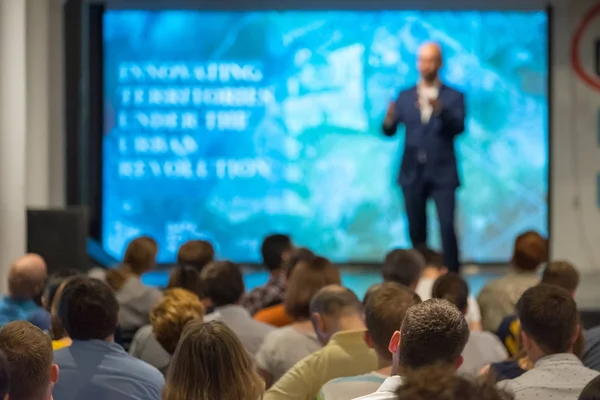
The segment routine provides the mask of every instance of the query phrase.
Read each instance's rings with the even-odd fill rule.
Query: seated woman
[[[250,356],[246,351],[233,331],[221,322],[215,321],[204,323],[199,320],[195,320],[186,325],[179,343],[173,357],[167,375],[162,400],[256,400],[261,398],[264,392],[264,385],[256,371]]]
[[[73,277],[78,275],[78,271],[66,271],[52,275],[49,280],[42,298],[42,302],[45,308],[50,312],[51,318],[51,327],[49,332],[52,342],[53,350],[58,350],[70,346],[72,342],[62,325],[58,316],[57,310],[62,290],[67,281]]]
[[[300,360],[321,348],[310,319],[309,309],[311,300],[316,293],[325,286],[341,283],[339,271],[326,258],[318,257],[308,261],[302,261],[295,267],[289,279],[284,302],[285,312],[296,321],[287,327],[280,328],[268,334],[265,338],[262,345],[256,355],[256,360],[261,374],[265,380],[267,389]]]

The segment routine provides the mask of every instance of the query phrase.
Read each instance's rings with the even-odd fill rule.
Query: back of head
[[[401,326],[401,342],[399,352],[399,360],[401,365],[406,368],[411,369],[438,364],[454,365],[460,357],[469,337],[469,327],[463,315],[456,306],[446,300],[436,299],[431,299],[411,307],[406,313],[405,318]]]
[[[58,340],[68,336],[58,316],[58,306],[62,295],[62,291],[67,281],[80,274],[76,271],[72,270],[73,271],[66,271],[55,274],[51,277],[47,286],[45,296],[44,294],[47,311],[49,311],[51,315],[50,337],[54,340]]]
[[[415,250],[399,249],[395,249],[388,253],[384,261],[382,268],[382,274],[385,282],[395,282],[405,286],[414,288],[417,284],[421,276],[423,269],[425,266],[425,261],[421,255]]]
[[[129,271],[137,275],[141,275],[155,267],[157,253],[158,251],[158,246],[155,240],[150,237],[144,236],[133,239],[128,245],[123,256],[123,263],[125,268]]]
[[[11,297],[23,300],[33,300],[43,292],[46,283],[47,275],[46,265],[42,257],[36,254],[26,254],[11,265],[8,276],[8,290]]]
[[[579,396],[578,400],[600,400],[600,376],[598,376],[587,384]]]
[[[414,249],[423,257],[423,258],[427,267],[434,267],[440,269],[444,268],[443,258],[442,254],[426,246],[419,246]]]
[[[223,400],[255,400],[261,397],[263,390],[263,382],[257,374],[251,359],[234,332],[221,322],[212,322],[204,323],[196,319],[186,326],[170,364],[162,400],[187,400],[191,399],[204,400],[218,399]]]
[[[468,300],[469,292],[468,285],[464,279],[455,273],[449,273],[438,278],[435,282],[432,289],[432,298],[443,299],[448,301],[456,306],[461,312],[466,313],[468,308]]]
[[[201,277],[203,284],[206,289],[206,295],[212,302],[215,307],[237,304],[240,300],[245,290],[242,273],[239,266],[229,261],[220,261],[211,263],[202,270]]]
[[[90,340],[94,339],[105,340],[115,333],[118,320],[119,306],[114,293],[108,285],[101,281],[85,276],[78,276],[68,280],[62,289],[58,306],[58,316],[62,325],[70,338],[74,340]]]
[[[366,324],[369,334],[373,341],[374,347],[378,355],[385,359],[392,360],[392,354],[388,351],[388,347],[391,337],[400,327],[408,309],[414,305],[418,304],[422,301],[415,292],[408,288],[393,282],[388,282],[380,285],[369,294],[365,307],[365,318]]]
[[[51,390],[51,374],[53,359],[53,352],[50,338],[38,328],[27,322],[17,321],[8,324],[0,329],[0,348],[7,357],[10,373],[10,392],[9,399],[14,400],[37,400],[46,399]]]
[[[541,283],[558,286],[562,288],[573,295],[578,287],[580,279],[579,273],[572,263],[562,260],[557,261],[553,261],[548,264],[544,270],[542,277]]]
[[[306,248],[298,248],[291,251],[289,256],[284,262],[283,266],[287,273],[288,277],[291,276],[294,269],[299,263],[303,261],[308,262],[312,261],[316,256],[312,251]]]
[[[397,391],[397,400],[511,400],[515,398],[513,394],[498,388],[492,380],[486,379],[476,379],[455,373],[452,369],[442,365],[437,365],[407,372],[403,377],[403,384]]]
[[[548,249],[547,240],[538,233],[534,231],[528,231],[518,236],[515,241],[512,263],[518,269],[526,271],[535,271],[543,263],[547,261],[548,257]]]
[[[7,400],[7,396],[9,392],[10,384],[10,373],[8,361],[6,356],[3,351],[0,350],[0,399]]]
[[[287,313],[294,318],[298,320],[307,319],[310,317],[310,304],[313,297],[319,290],[326,286],[335,284],[339,285],[341,281],[339,270],[330,263],[327,259],[320,257],[316,257],[309,261],[302,261],[297,264],[292,273],[287,284],[287,288],[284,301],[284,306]]]
[[[261,252],[263,260],[263,263],[269,271],[273,271],[282,268],[287,254],[291,251],[293,247],[291,239],[288,235],[280,234],[275,234],[265,237],[261,246]]]
[[[204,314],[204,308],[197,295],[184,289],[177,288],[166,291],[163,297],[152,309],[150,315],[150,321],[153,328],[154,336],[161,345],[169,354],[173,354],[178,343],[181,335],[187,323],[193,320],[197,320],[202,321]]]
[[[183,266],[179,265],[172,269],[167,286],[167,289],[171,289],[178,288],[185,289],[195,294],[201,299],[206,298],[206,290],[199,271],[196,267],[187,265]]]
[[[360,314],[362,311],[362,305],[356,294],[349,289],[338,285],[329,285],[318,291],[312,299],[310,305],[310,310],[311,314],[315,313],[336,319],[347,315]]]
[[[525,291],[515,307],[520,320],[522,332],[534,341],[543,353],[547,355],[567,352],[573,345],[579,322],[579,316],[576,304],[571,295],[563,289],[553,285],[540,284]]]
[[[178,250],[177,259],[177,264],[181,266],[194,266],[199,272],[214,259],[215,253],[213,246],[210,242],[202,240],[190,240],[182,245]]]

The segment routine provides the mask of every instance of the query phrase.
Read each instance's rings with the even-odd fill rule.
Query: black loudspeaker
[[[88,219],[86,210],[80,206],[66,209],[27,209],[27,252],[39,254],[45,259],[48,269],[48,273],[51,274],[59,271],[74,270],[85,272],[92,267],[87,256]]]

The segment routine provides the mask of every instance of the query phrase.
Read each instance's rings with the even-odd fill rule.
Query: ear
[[[454,368],[457,370],[461,367],[464,361],[464,359],[462,355],[462,353],[456,360],[454,364]]]
[[[527,334],[522,330],[521,331],[521,341],[522,347],[526,352],[531,346],[531,340]]]
[[[577,324],[576,329],[575,327],[574,334],[572,340],[573,345],[577,340],[580,334],[581,329],[581,325],[579,324]]]
[[[388,351],[392,354],[396,354],[399,350],[401,342],[401,333],[400,331],[396,331],[392,336],[389,343],[388,347]]]
[[[59,376],[59,369],[58,365],[54,364],[51,366],[50,375],[50,380],[52,384],[53,384],[57,383]]]
[[[370,334],[370,332],[368,330],[364,332],[363,339],[369,348],[373,349],[374,347],[374,345],[372,337]]]
[[[448,269],[447,267],[443,267],[441,268],[440,269],[440,276],[446,275],[448,273]]]
[[[325,328],[324,326],[324,322],[321,315],[319,313],[315,312],[311,314],[311,319],[313,323],[315,330],[319,332],[323,332]]]

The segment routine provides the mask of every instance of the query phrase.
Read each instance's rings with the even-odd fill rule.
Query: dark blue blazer
[[[418,95],[416,86],[401,92],[395,102],[395,121],[387,127],[384,123],[383,132],[390,137],[395,134],[399,124],[403,123],[406,128],[405,146],[397,182],[404,188],[417,184],[430,183],[438,187],[457,188],[460,184],[457,167],[454,143],[455,136],[463,132],[465,128],[465,108],[464,95],[460,92],[442,84],[439,91],[438,101],[441,107],[439,112],[433,114],[428,123],[422,123],[420,110],[418,106]]]

